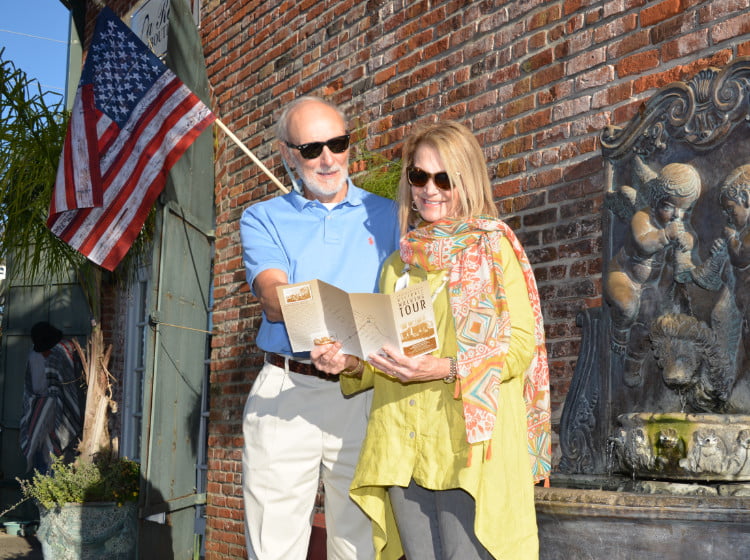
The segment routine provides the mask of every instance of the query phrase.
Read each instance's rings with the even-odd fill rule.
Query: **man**
[[[31,328],[33,348],[29,355],[26,371],[22,415],[19,428],[21,449],[27,460],[27,468],[46,473],[54,456],[62,456],[67,463],[74,459],[83,428],[83,416],[85,408],[85,384],[81,362],[72,341],[62,339],[62,332],[48,322],[38,322]]]
[[[321,472],[324,485],[328,559],[360,560],[374,557],[370,522],[347,495],[365,431],[370,399],[367,393],[344,398],[336,376],[328,376],[311,366],[308,354],[296,355],[291,350],[275,287],[317,278],[350,292],[375,292],[381,263],[398,245],[398,225],[394,203],[355,187],[348,176],[349,139],[343,114],[333,105],[319,98],[301,97],[286,107],[277,124],[277,135],[284,164],[291,175],[296,190],[286,195],[253,205],[242,214],[240,228],[247,279],[264,312],[255,343],[265,352],[265,363],[253,385],[244,410],[243,477],[248,557],[263,560],[305,560],[307,552],[314,502]]]

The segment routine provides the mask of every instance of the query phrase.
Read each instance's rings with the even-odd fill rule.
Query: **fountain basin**
[[[750,498],[737,496],[699,495],[674,496],[602,489],[609,486],[590,484],[591,476],[578,475],[580,481],[589,481],[589,488],[576,488],[556,486],[562,482],[568,486],[575,477],[569,477],[564,481],[553,479],[551,488],[536,487],[536,506],[540,545],[540,560],[689,560],[693,559],[732,560],[744,560],[750,557]]]

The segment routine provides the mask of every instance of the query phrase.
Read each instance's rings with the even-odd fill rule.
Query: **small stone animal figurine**
[[[635,470],[644,469],[649,469],[653,466],[654,458],[649,439],[645,431],[641,427],[628,431],[625,450],[625,458],[628,464]]]
[[[675,429],[671,428],[667,428],[658,432],[658,438],[656,442],[657,455],[655,461],[657,468],[662,471],[667,471],[679,467],[679,461],[686,457],[686,450],[684,441],[678,435]]]
[[[730,474],[737,475],[750,475],[750,430],[744,429],[739,431],[731,453],[728,458],[727,463],[727,469]]]
[[[709,473],[720,474],[726,471],[726,452],[724,443],[714,430],[696,430],[693,435],[693,444],[687,457],[680,461],[680,465],[687,470],[698,473]]]

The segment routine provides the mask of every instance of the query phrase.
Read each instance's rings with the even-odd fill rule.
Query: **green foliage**
[[[19,480],[24,497],[35,499],[48,510],[66,503],[103,502],[116,502],[120,505],[125,502],[137,500],[140,481],[140,471],[138,463],[126,458],[113,457],[105,453],[100,455],[92,462],[78,460],[68,465],[59,457],[53,461],[49,474],[41,474],[37,470],[30,480]]]
[[[11,255],[24,255],[14,260],[15,266],[8,270],[15,275],[26,275],[32,272],[53,275],[77,268],[85,261],[84,257],[54,236],[45,226],[59,158],[66,132],[68,116],[63,110],[62,99],[50,104],[55,94],[42,92],[41,87],[10,61],[3,60],[4,50],[0,50],[0,259],[7,259]]]
[[[356,161],[364,163],[365,170],[356,176],[355,184],[360,187],[368,191],[390,199],[395,199],[397,194],[401,168],[401,163],[399,160],[393,161],[376,152],[369,151],[363,146],[358,146],[357,152],[359,156]]]

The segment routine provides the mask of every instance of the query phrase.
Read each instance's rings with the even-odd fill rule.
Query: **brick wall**
[[[539,0],[418,2],[375,0],[359,2],[312,0],[203,0],[201,33],[217,110],[221,118],[274,173],[288,183],[272,144],[272,128],[282,104],[306,92],[326,96],[343,106],[350,118],[355,140],[389,157],[398,158],[401,140],[415,121],[449,117],[468,123],[484,147],[498,205],[504,218],[518,232],[531,258],[542,296],[551,365],[553,404],[559,406],[566,395],[579,351],[580,333],[574,321],[578,310],[601,304],[601,208],[604,186],[599,134],[606,125],[624,125],[659,87],[750,53],[750,15],[747,0],[681,0],[545,1]],[[210,430],[208,559],[243,558],[241,483],[241,413],[247,393],[263,357],[253,343],[259,310],[244,281],[238,227],[239,216],[247,205],[276,193],[273,186],[238,148],[220,138],[218,143],[216,200],[217,206],[214,336]]]

